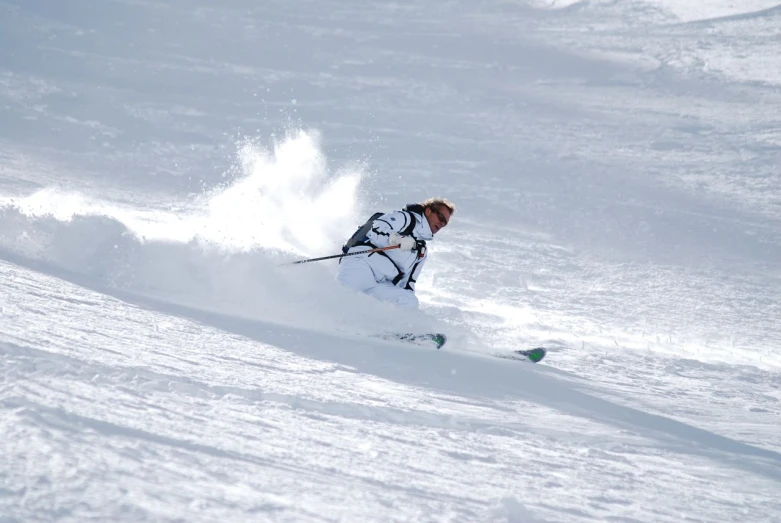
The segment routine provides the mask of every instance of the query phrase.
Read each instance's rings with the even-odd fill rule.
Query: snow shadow
[[[350,367],[357,371],[407,385],[467,396],[498,400],[526,400],[555,409],[561,412],[636,433],[656,441],[670,452],[697,455],[781,481],[781,454],[734,440],[671,418],[625,406],[585,393],[563,379],[574,376],[546,366],[504,361],[480,353],[455,350],[431,350],[373,338],[336,332],[313,331],[303,326],[286,325],[210,312],[134,294],[123,290],[110,288],[83,275],[72,273],[6,252],[0,256],[9,262],[56,277],[145,309],[190,320],[283,349],[304,357]]]

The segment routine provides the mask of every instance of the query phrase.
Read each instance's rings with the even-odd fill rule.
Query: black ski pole
[[[389,250],[399,248],[399,245],[395,245],[386,247],[369,250],[354,252],[345,254],[341,254],[316,258],[300,260],[298,261],[282,264],[281,266],[300,264],[319,261],[344,257],[362,254],[367,254]]]

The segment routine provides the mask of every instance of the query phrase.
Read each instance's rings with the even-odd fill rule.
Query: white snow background
[[[781,520],[781,7],[771,0],[339,0],[0,0],[0,522],[65,521],[464,521],[772,522]],[[394,209],[433,196],[446,196],[458,205],[451,224],[436,236],[419,288],[422,311],[406,312],[340,288],[334,281],[336,261],[281,266],[288,261],[338,253],[341,244],[372,211]],[[371,337],[389,331],[448,333],[451,341],[440,351]],[[551,350],[540,365],[497,359],[491,354],[541,345]]]

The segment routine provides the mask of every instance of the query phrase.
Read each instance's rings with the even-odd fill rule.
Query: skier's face
[[[451,215],[450,211],[446,206],[441,206],[435,209],[433,208],[427,208],[424,212],[430,227],[433,234],[435,234],[449,223]]]

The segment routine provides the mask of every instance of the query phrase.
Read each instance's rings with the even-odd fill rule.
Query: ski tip
[[[383,338],[397,340],[430,347],[433,342],[436,349],[440,349],[447,342],[447,335],[440,333],[388,333],[378,336]]]
[[[530,361],[534,363],[538,363],[546,356],[547,352],[546,348],[540,347],[527,350],[520,350],[514,351],[515,354],[526,357]]]

